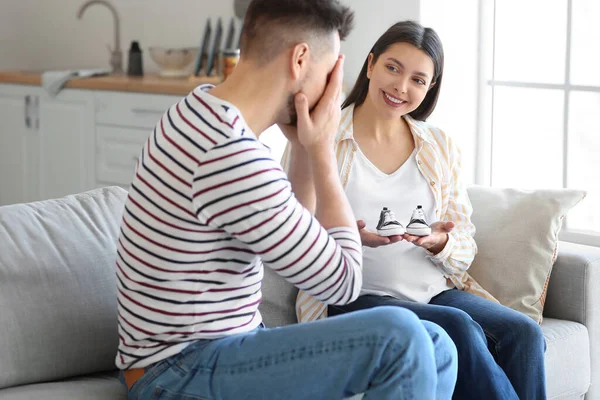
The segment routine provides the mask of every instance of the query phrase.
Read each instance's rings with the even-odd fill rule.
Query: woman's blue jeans
[[[450,336],[457,346],[459,358],[458,378],[454,399],[519,400],[538,400],[546,398],[544,356],[546,345],[540,326],[528,316],[501,305],[466,292],[453,289],[444,292],[433,298],[429,304],[425,304],[400,300],[387,296],[364,295],[360,297],[354,302],[345,306],[329,306],[329,315],[333,315],[382,306],[395,306],[413,311],[423,320],[432,322],[442,327]]]

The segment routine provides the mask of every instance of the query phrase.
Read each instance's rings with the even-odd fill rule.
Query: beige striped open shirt
[[[438,254],[429,253],[428,257],[439,267],[456,288],[470,292],[493,301],[497,301],[494,297],[480,286],[467,272],[477,252],[477,246],[473,238],[475,228],[470,219],[472,207],[460,175],[461,167],[461,156],[460,151],[452,139],[441,130],[425,122],[416,120],[407,115],[405,119],[409,125],[414,137],[417,150],[416,158],[419,170],[430,184],[435,198],[437,220],[455,222],[456,226],[449,235],[449,239],[444,249]],[[358,146],[353,135],[353,104],[342,111],[340,127],[335,140],[335,148],[340,178],[343,186],[346,186]],[[298,322],[306,322],[327,317],[327,306],[301,290],[295,303]],[[283,154],[282,163],[285,170],[289,171],[289,145]]]

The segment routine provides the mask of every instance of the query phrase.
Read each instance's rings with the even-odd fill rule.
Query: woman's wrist
[[[447,244],[449,239],[449,237],[448,233],[444,234],[444,235],[442,240],[427,250],[430,252],[434,255],[436,255],[443,251]]]

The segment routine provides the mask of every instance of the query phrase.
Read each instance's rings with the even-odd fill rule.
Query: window
[[[488,31],[481,34],[486,42],[481,45],[490,49],[489,55],[484,54],[485,91],[482,97],[487,118],[481,125],[485,128],[481,140],[490,146],[488,157],[481,158],[477,165],[490,173],[478,183],[489,183],[493,186],[505,186],[525,188],[575,188],[588,190],[588,198],[571,211],[566,222],[564,238],[600,246],[600,207],[594,206],[600,204],[600,73],[600,23],[600,3],[596,0],[499,0],[492,2],[480,0],[482,25]]]

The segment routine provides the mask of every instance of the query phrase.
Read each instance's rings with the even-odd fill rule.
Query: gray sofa
[[[116,322],[115,247],[126,191],[113,186],[55,200],[0,207],[0,400],[49,399],[125,399],[125,392],[116,377],[114,361],[117,338]],[[600,282],[600,248],[561,243],[560,253],[550,281],[543,328],[547,341],[547,386],[550,399],[582,399],[587,391],[587,399],[600,399],[600,310],[600,306],[595,295]],[[272,326],[295,323],[294,307],[295,289],[267,270],[264,286],[264,299],[261,308],[266,324]]]

